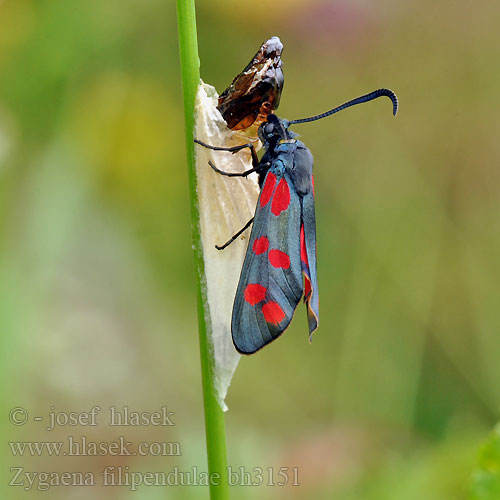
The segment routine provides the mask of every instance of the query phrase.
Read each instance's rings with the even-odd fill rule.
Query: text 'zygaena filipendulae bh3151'
[[[260,192],[253,218],[225,244],[217,247],[221,251],[253,224],[251,233],[233,305],[231,328],[233,342],[237,351],[243,354],[252,354],[280,336],[289,325],[299,302],[303,297],[307,312],[310,338],[319,325],[319,302],[317,278],[316,239],[312,154],[290,129],[291,125],[322,119],[349,107],[385,96],[392,100],[394,116],[398,109],[398,101],[395,93],[387,89],[379,89],[358,97],[324,113],[307,118],[288,121],[277,117],[271,110],[259,127],[258,133],[265,151],[260,161],[252,143],[225,148],[195,140],[201,146],[218,151],[225,151],[234,154],[248,147],[252,155],[253,168],[241,173],[222,171],[213,162],[209,162],[210,167],[218,174],[231,177],[245,177],[254,172],[258,174]],[[244,82],[245,71],[253,65],[259,53],[223,95],[232,95],[231,107],[238,110],[239,124],[250,116],[260,116],[261,106],[257,112],[255,105],[245,108],[247,95],[251,94],[251,89],[240,86],[245,90],[239,94],[229,89],[240,88],[239,83]],[[272,90],[278,98],[281,91]],[[279,88],[284,84],[281,77]],[[271,66],[271,59],[266,62]]]

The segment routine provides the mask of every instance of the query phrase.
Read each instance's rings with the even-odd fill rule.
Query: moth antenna
[[[286,129],[283,125],[283,124],[280,119],[279,122],[278,120],[279,125],[282,135],[285,139],[288,139],[289,137],[289,135]]]
[[[326,112],[312,117],[289,121],[289,125],[314,121],[315,121],[329,116],[349,107],[376,99],[383,96],[390,98],[393,104],[393,115],[396,115],[398,110],[398,99],[395,93],[388,89],[382,88],[351,100],[337,107]]]
[[[282,121],[273,113],[268,116],[268,122],[270,122],[278,126],[279,126],[281,133],[282,137],[286,139],[289,138],[289,134],[288,134],[286,129],[283,125]]]

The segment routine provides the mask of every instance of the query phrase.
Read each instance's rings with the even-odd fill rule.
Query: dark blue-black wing
[[[303,265],[301,261],[301,237],[303,201],[297,192],[289,175],[272,166],[265,179],[258,201],[252,231],[235,298],[232,317],[232,336],[235,347],[241,354],[252,354],[282,334],[289,324],[296,308],[303,294]],[[306,243],[310,238],[310,224],[304,227]],[[309,267],[311,272],[312,254],[308,251]],[[314,256],[314,274],[316,260]]]
[[[301,241],[301,258],[302,268],[304,275],[304,300],[306,304],[310,334],[309,339],[311,340],[312,335],[317,328],[319,323],[319,299],[317,277],[317,256],[316,232],[314,198],[314,192],[312,190],[302,198],[302,212]]]

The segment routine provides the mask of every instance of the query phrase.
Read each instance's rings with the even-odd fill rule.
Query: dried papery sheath
[[[233,154],[225,151],[215,151],[201,147],[196,147],[196,163],[197,191],[199,203],[201,236],[205,263],[206,289],[210,317],[206,319],[213,351],[214,367],[218,400],[223,409],[227,410],[224,400],[232,377],[240,357],[233,345],[231,338],[231,313],[239,277],[247,246],[250,230],[246,231],[226,249],[219,251],[214,247],[225,242],[248,222],[253,216],[259,191],[256,174],[252,174],[246,178],[226,177],[217,174],[208,164],[209,160],[221,170],[231,172],[242,172],[252,168],[251,157],[248,149]],[[248,143],[250,139],[245,133],[230,130],[218,109],[218,95],[215,88],[202,82],[198,89],[196,104],[196,116],[195,137],[202,142],[223,147],[229,147]],[[254,139],[257,150],[260,145],[258,139]]]
[[[278,108],[284,82],[281,57],[283,49],[283,45],[278,37],[274,36],[263,43],[251,61],[233,80],[231,84],[219,97],[218,108],[229,127],[233,130],[245,130],[248,135],[256,137],[259,126],[266,120],[268,115]]]

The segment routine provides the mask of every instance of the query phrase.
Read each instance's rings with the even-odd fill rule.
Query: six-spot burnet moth
[[[319,325],[319,303],[316,258],[316,232],[312,167],[313,159],[309,149],[300,141],[296,139],[297,134],[289,130],[290,125],[318,120],[354,105],[370,101],[382,96],[389,97],[393,104],[393,114],[397,114],[398,102],[395,93],[387,89],[380,89],[345,103],[324,113],[308,118],[289,121],[279,118],[272,113],[274,106],[262,108],[256,113],[255,99],[252,106],[244,108],[244,92],[234,97],[233,108],[238,110],[232,124],[236,127],[247,119],[246,124],[254,117],[252,123],[268,109],[267,120],[262,122],[258,130],[259,137],[264,146],[265,152],[260,161],[252,143],[231,147],[218,147],[195,140],[201,146],[214,150],[235,153],[248,148],[252,155],[253,168],[242,173],[226,172],[219,169],[210,161],[209,166],[219,174],[231,177],[245,177],[254,172],[258,174],[260,190],[254,217],[225,244],[216,248],[223,250],[253,223],[251,234],[237,289],[233,307],[231,327],[233,342],[237,351],[243,354],[252,354],[280,336],[289,325],[299,301],[303,298],[307,309],[310,337]],[[226,100],[231,94],[230,90],[252,65],[252,61],[223,95]],[[278,93],[278,102],[283,82],[281,78]],[[247,114],[246,109],[254,110]]]

